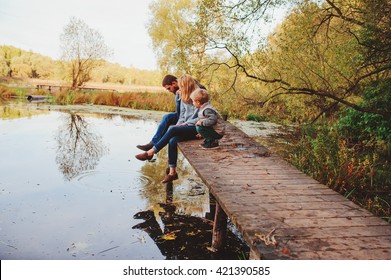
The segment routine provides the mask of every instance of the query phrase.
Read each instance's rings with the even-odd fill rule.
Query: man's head
[[[177,79],[175,76],[171,75],[167,75],[163,78],[162,85],[163,87],[169,91],[175,94],[178,90],[179,88],[178,84]]]

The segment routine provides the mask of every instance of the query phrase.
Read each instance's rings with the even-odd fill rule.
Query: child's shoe
[[[212,142],[205,141],[207,142],[201,144],[202,149],[217,149],[219,146],[219,144],[217,140],[216,140]]]

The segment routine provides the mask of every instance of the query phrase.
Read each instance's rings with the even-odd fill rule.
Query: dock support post
[[[227,216],[226,214],[219,204],[216,201],[216,206],[214,223],[213,227],[212,246],[213,249],[218,250],[222,248],[225,244],[226,235],[227,229]]]

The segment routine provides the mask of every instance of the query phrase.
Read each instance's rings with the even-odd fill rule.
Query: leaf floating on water
[[[174,240],[178,237],[175,235],[175,232],[169,232],[171,233],[164,234],[161,238],[161,239],[166,240]]]
[[[215,253],[216,251],[217,253],[217,249],[216,249],[212,247],[207,247],[207,250]]]

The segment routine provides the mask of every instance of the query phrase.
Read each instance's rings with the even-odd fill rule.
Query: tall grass
[[[63,91],[54,94],[55,98],[55,103],[62,105],[71,104],[89,104],[113,106],[127,107],[127,108],[148,110],[175,111],[175,104],[173,100],[173,95],[168,93],[153,93],[149,92],[131,93],[120,93],[107,91],[97,92],[68,91]]]
[[[13,94],[13,92],[12,91],[8,89],[8,87],[1,85],[0,86],[0,101],[5,101],[10,98]]]

